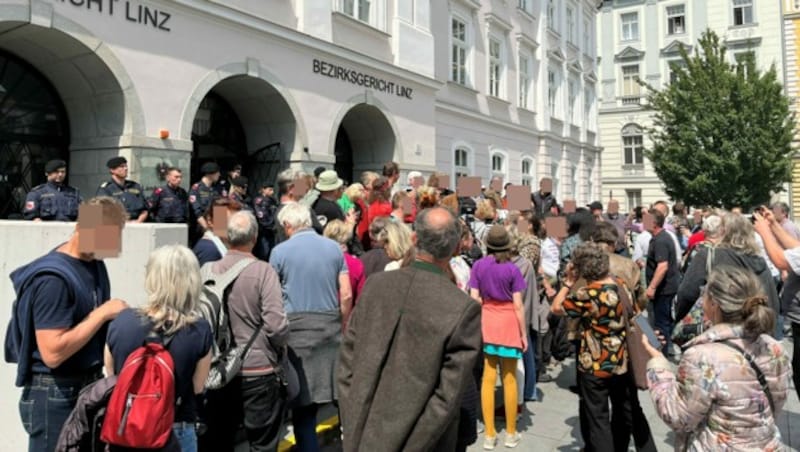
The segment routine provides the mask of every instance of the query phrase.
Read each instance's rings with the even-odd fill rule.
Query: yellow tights
[[[485,436],[490,437],[496,436],[494,413],[495,409],[495,387],[497,379],[497,368],[500,364],[502,376],[507,433],[513,435],[516,431],[517,403],[517,389],[516,376],[517,358],[503,358],[485,354],[481,390],[481,399],[482,411],[485,427]]]

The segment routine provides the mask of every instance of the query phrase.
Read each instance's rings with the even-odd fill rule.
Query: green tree
[[[742,55],[736,64],[729,63],[724,45],[713,31],[707,30],[702,36],[692,57],[681,47],[682,64],[671,65],[676,77],[661,91],[639,81],[647,88],[649,105],[655,112],[653,127],[648,130],[653,147],[644,151],[670,196],[691,205],[707,205],[729,208],[735,206],[750,207],[769,201],[771,192],[780,192],[784,183],[791,180],[792,141],[794,130],[794,115],[789,108],[789,100],[783,93],[774,65],[766,72],[759,72],[752,52]]]

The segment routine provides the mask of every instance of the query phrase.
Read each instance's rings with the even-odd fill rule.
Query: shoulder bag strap
[[[754,360],[753,356],[737,345],[727,341],[722,341],[717,343],[723,344],[737,351],[742,354],[756,373],[757,379],[768,399],[773,416],[774,417],[776,416],[772,394],[770,390],[765,376]]]
[[[617,292],[620,300],[623,304],[626,314],[627,319],[632,318],[636,313],[635,309],[630,298],[626,287],[624,283],[619,277],[613,276],[614,279],[617,286]]]
[[[707,249],[708,250],[706,260],[706,281],[707,281],[712,269],[712,265],[715,258],[715,245],[711,244]]]

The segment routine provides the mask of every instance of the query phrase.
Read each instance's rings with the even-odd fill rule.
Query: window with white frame
[[[533,91],[532,86],[532,63],[530,57],[526,54],[520,53],[519,57],[518,68],[519,85],[518,90],[519,97],[518,102],[520,108],[529,109],[532,104],[531,95]]]
[[[467,60],[470,48],[468,39],[469,39],[467,26],[466,22],[454,16],[451,20],[451,80],[462,85],[467,85],[468,81]]]
[[[591,40],[592,35],[591,34],[591,23],[588,19],[584,19],[583,30],[583,52],[588,55],[592,55]]]
[[[518,3],[518,7],[519,9],[529,13],[533,12],[532,11],[532,6],[533,0],[519,0]]]
[[[562,197],[559,191],[560,185],[560,166],[559,162],[554,160],[551,164],[552,193],[558,198]]]
[[[521,175],[522,173],[521,181],[522,185],[529,186],[533,186],[533,182],[535,179],[535,174],[534,170],[535,166],[535,163],[533,159],[529,157],[524,157],[521,162]]]
[[[639,32],[638,13],[636,12],[621,14],[620,18],[621,22],[621,35],[622,41],[634,41],[639,39]]]
[[[643,166],[644,162],[643,132],[641,127],[636,124],[629,124],[622,129],[622,135],[624,159],[623,164],[626,166]]]
[[[668,78],[670,84],[674,83],[677,81],[682,68],[685,68],[685,64],[682,59],[677,59],[673,60],[669,60],[667,63],[669,76]]]
[[[557,12],[555,0],[547,0],[547,26],[554,31],[558,32],[558,21]]]
[[[568,84],[568,94],[567,119],[572,123],[577,123],[574,113],[576,103],[578,95],[578,82],[574,79],[570,77]]]
[[[557,76],[554,70],[550,69],[552,70],[548,70],[548,109],[551,116],[555,116],[556,112],[557,86]]]
[[[505,181],[506,177],[506,164],[504,155],[498,152],[493,152],[491,155],[491,177],[499,177]]]
[[[467,148],[461,147],[457,147],[454,151],[454,183],[457,182],[460,177],[466,177],[470,176],[469,160],[469,156],[470,152]]]
[[[623,104],[628,103],[638,103],[641,93],[641,88],[638,82],[639,76],[639,64],[633,64],[631,65],[626,65],[622,66],[622,94]]]
[[[377,28],[381,29],[385,29],[385,0],[338,0],[339,12]]]
[[[753,0],[733,0],[733,23],[735,26],[751,24],[754,22],[753,9]]]
[[[500,40],[490,36],[489,41],[489,95],[496,97],[501,97],[501,91],[503,87],[502,80],[504,70],[503,65],[502,44]]]
[[[626,189],[626,196],[628,212],[633,212],[637,206],[638,207],[642,205],[642,190],[638,190]]]
[[[572,6],[567,6],[566,10],[567,32],[567,42],[574,44],[576,44],[576,33],[575,12]]]
[[[681,4],[680,5],[666,6],[667,20],[667,34],[669,35],[684,34],[686,30],[685,5]]]

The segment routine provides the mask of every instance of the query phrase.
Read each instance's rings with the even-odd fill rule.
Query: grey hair
[[[279,173],[277,177],[277,183],[280,196],[281,195],[285,195],[288,191],[289,187],[298,179],[305,176],[307,174],[300,170],[288,168]]]
[[[290,203],[283,206],[278,214],[278,220],[281,225],[287,224],[295,230],[311,227],[312,224],[311,215],[309,208],[296,202]]]
[[[145,282],[144,286],[147,297],[145,304],[141,309],[153,322],[155,330],[161,330],[166,335],[173,334],[185,326],[197,320],[196,305],[199,298],[202,285],[198,260],[192,251],[185,246],[176,244],[163,246],[154,250],[150,255],[146,267]]]
[[[760,255],[760,250],[755,240],[755,231],[752,225],[748,219],[742,215],[732,213],[728,213],[722,219],[722,235],[719,246],[730,248],[751,255]]]
[[[233,214],[228,218],[227,229],[227,236],[229,244],[233,247],[237,247],[247,245],[255,242],[258,232],[258,224],[252,212],[246,210],[242,210]]]
[[[775,313],[768,305],[768,301],[760,282],[751,271],[728,265],[722,265],[713,269],[710,275],[706,286],[707,296],[720,307],[723,322],[739,325],[743,325],[745,337],[756,337],[762,334],[769,334],[774,331],[775,321]]]
[[[773,203],[771,207],[773,209],[777,208],[776,207],[781,209],[784,214],[787,215],[790,213],[790,209],[787,203],[778,201],[780,202]]]
[[[417,247],[420,251],[431,255],[437,260],[442,260],[450,258],[453,254],[460,241],[461,233],[461,227],[455,216],[447,209],[441,209],[447,212],[450,218],[446,225],[437,228],[431,225],[428,221],[428,216],[433,209],[426,209],[419,212],[414,223],[417,239]]]
[[[714,238],[718,237],[722,223],[722,218],[715,214],[709,216],[702,221],[702,228],[707,238]]]

